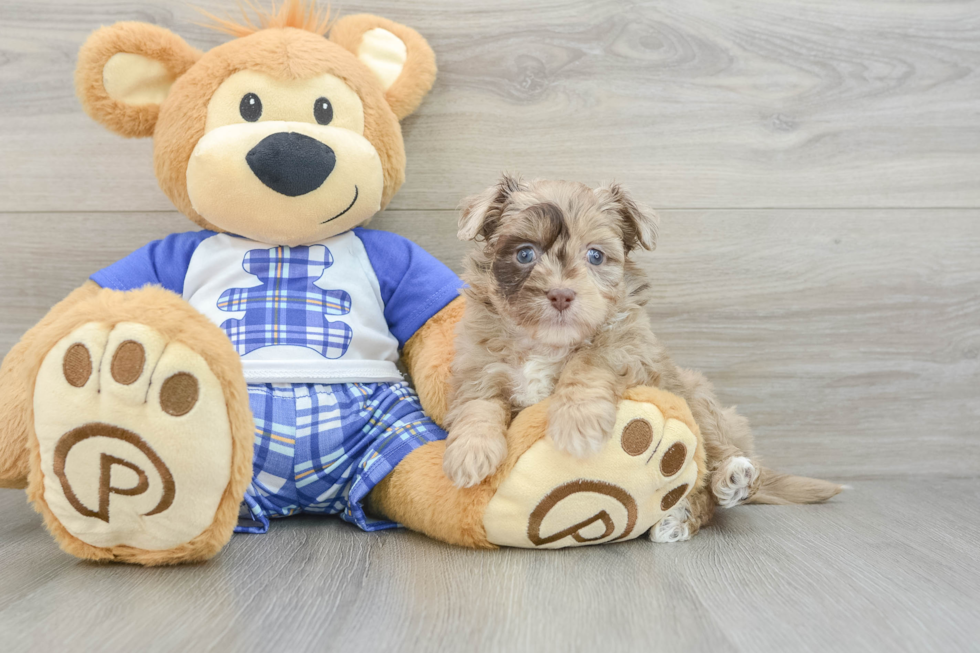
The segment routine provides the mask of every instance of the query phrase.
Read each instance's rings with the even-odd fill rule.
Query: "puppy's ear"
[[[122,22],[96,31],[90,36],[80,50],[75,76],[76,92],[87,114],[109,129],[126,137],[147,137],[153,134],[160,107],[175,80],[186,72],[202,54],[169,30],[151,24],[135,22]]]
[[[346,16],[334,23],[330,30],[330,40],[350,51],[372,71],[383,87],[388,104],[400,120],[414,112],[433,85],[436,74],[435,55],[428,43],[419,33],[408,27],[380,17],[367,14]]]
[[[460,240],[467,241],[477,239],[486,240],[490,238],[498,226],[502,211],[511,195],[518,190],[526,190],[526,186],[520,178],[504,174],[498,184],[487,189],[476,195],[464,199],[461,204],[457,235]]]
[[[619,214],[622,221],[623,237],[627,253],[637,246],[641,246],[648,251],[656,248],[658,233],[658,216],[650,209],[636,202],[628,192],[617,183],[608,183],[601,186],[595,192],[607,205],[603,210],[614,210]]]

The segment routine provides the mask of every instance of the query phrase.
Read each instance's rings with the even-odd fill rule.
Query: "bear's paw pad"
[[[558,548],[632,539],[645,533],[686,496],[696,484],[698,472],[694,457],[698,439],[686,424],[676,418],[667,418],[653,402],[624,400],[619,403],[614,430],[597,455],[582,459],[559,451],[548,437],[538,441],[518,461],[511,473],[504,479],[487,508],[484,520],[488,540],[494,544],[530,548]]]
[[[113,327],[91,322],[75,330],[48,353],[38,373],[34,396],[35,429],[40,453],[44,503],[55,519],[74,537],[97,548],[124,545],[147,550],[165,550],[184,543],[205,531],[212,523],[231,474],[232,441],[226,401],[219,381],[202,357],[183,344],[170,342],[149,326],[124,322]]]

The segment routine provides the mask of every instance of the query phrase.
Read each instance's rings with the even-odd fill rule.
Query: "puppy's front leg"
[[[597,452],[614,426],[616,417],[616,403],[621,393],[615,376],[605,368],[594,365],[587,354],[581,353],[575,355],[565,366],[553,393],[549,407],[547,433],[559,449],[580,457],[584,457]]]
[[[447,446],[443,462],[444,471],[457,487],[471,487],[478,484],[497,469],[507,454],[506,432],[509,420],[509,408],[502,399],[474,399],[462,404],[450,414],[451,423],[447,437]]]

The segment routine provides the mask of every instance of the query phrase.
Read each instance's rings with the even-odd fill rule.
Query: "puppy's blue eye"
[[[516,254],[516,260],[522,264],[528,264],[534,261],[536,256],[534,248],[529,246],[526,246],[519,249]]]
[[[599,266],[604,260],[604,254],[600,251],[596,249],[589,249],[587,253],[587,257],[589,262],[593,265]]]

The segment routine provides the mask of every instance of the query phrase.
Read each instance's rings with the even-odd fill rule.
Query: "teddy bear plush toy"
[[[412,29],[372,15],[351,15],[329,24],[323,11],[294,0],[250,23],[217,22],[236,38],[202,54],[173,33],[150,24],[127,22],[95,31],[80,51],[75,85],[88,115],[124,137],[154,137],[155,173],[164,192],[201,230],[171,235],[98,272],[56,306],[8,353],[0,370],[0,487],[23,487],[60,547],[77,557],[155,565],[208,559],[225,546],[234,531],[266,532],[270,519],[301,513],[335,514],[367,531],[404,524],[442,541],[473,547],[517,546],[550,548],[635,538],[657,523],[669,508],[701,484],[706,463],[698,428],[683,400],[653,388],[634,388],[621,403],[614,431],[598,455],[582,460],[559,452],[545,436],[546,402],[525,410],[511,423],[508,458],[496,474],[475,488],[457,489],[442,472],[447,383],[456,323],[463,309],[458,277],[415,244],[397,235],[360,227],[392,199],[403,180],[406,162],[399,120],[413,112],[434,83],[436,58],[426,41]],[[415,386],[408,385],[395,365],[401,355]]]

